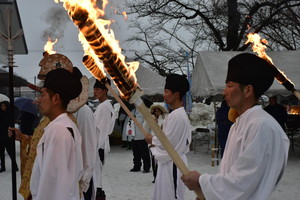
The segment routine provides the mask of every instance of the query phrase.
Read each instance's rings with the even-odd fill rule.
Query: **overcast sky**
[[[87,78],[92,76],[81,62],[83,54],[81,43],[78,40],[78,30],[68,16],[66,11],[62,9],[62,4],[57,4],[52,0],[17,0],[19,10],[27,44],[29,55],[15,55],[15,65],[19,66],[18,68],[14,68],[14,72],[28,80],[29,82],[34,83],[34,78],[38,73],[40,68],[38,65],[42,58],[43,48],[47,40],[47,35],[60,38],[54,48],[58,53],[63,54],[70,58],[74,66],[78,67]],[[116,21],[113,27],[117,39],[120,40],[120,45],[123,50],[125,45],[124,41],[128,36],[129,32],[126,27],[128,26],[127,22],[120,16],[112,14]],[[113,7],[120,4],[121,0],[110,0]]]

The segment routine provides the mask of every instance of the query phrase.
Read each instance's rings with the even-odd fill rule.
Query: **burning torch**
[[[98,58],[94,59],[93,56],[89,55],[85,55],[82,60],[82,61],[85,66],[92,74],[95,78],[102,82],[111,93],[125,111],[129,117],[133,120],[135,124],[145,136],[148,134],[146,130],[143,127],[141,123],[137,120],[124,103],[119,97],[117,94],[107,82],[107,79],[105,74],[99,68],[99,62]]]
[[[292,81],[287,78],[285,74],[276,67],[273,63],[272,59],[267,55],[265,51],[266,47],[264,44],[268,44],[266,40],[261,40],[260,36],[256,33],[250,33],[247,35],[248,39],[245,44],[250,43],[252,43],[252,50],[257,53],[259,57],[269,62],[273,68],[276,75],[275,74],[275,79],[288,90],[291,91],[300,101],[300,92],[295,89],[295,85],[292,82]]]
[[[142,91],[138,88],[135,77],[130,72],[131,67],[128,67],[124,60],[124,56],[121,54],[120,50],[115,48],[115,42],[111,40],[111,36],[107,35],[107,30],[105,30],[104,26],[98,26],[98,25],[102,19],[97,19],[99,12],[97,12],[91,2],[80,0],[75,1],[67,0],[61,0],[64,4],[64,6],[68,12],[69,15],[82,34],[97,57],[99,59],[103,62],[105,70],[106,70],[122,94],[122,98],[134,104],[152,129],[176,165],[185,176],[189,171],[187,167],[164,133],[162,131],[141,99]],[[195,191],[198,197],[202,200],[204,199],[203,193],[201,190]],[[98,75],[101,77],[95,77],[98,79],[103,79],[103,75]]]
[[[266,54],[265,49],[267,48],[265,44],[268,44],[267,40],[263,39],[262,41],[261,38],[257,33],[250,33],[247,35],[248,39],[245,43],[245,44],[252,43],[252,48],[253,52],[257,53],[259,57],[267,61],[273,69],[274,71],[275,76],[274,76],[276,80],[288,90],[291,91],[300,101],[300,92],[295,89],[295,86],[292,81],[288,79],[284,73],[285,72],[280,71],[273,63],[272,59]],[[229,113],[228,112],[228,117],[230,121],[235,122],[235,120],[238,116],[238,114],[235,109],[230,108]]]

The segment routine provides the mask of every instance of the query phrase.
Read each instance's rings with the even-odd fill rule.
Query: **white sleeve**
[[[95,113],[95,117],[96,129],[99,134],[98,135],[99,139],[98,140],[98,149],[100,148],[104,148],[106,139],[111,133],[111,129],[110,127],[112,114],[110,110],[107,106],[102,106],[99,112]]]
[[[206,199],[217,199],[224,200],[229,199],[234,200],[253,199],[253,196],[258,187],[263,187],[263,193],[259,194],[262,199],[268,199],[264,197],[267,196],[271,193],[275,186],[271,184],[264,184],[264,186],[261,185],[264,174],[268,172],[268,168],[267,164],[271,153],[269,146],[266,141],[272,141],[272,137],[270,133],[270,129],[267,129],[266,126],[253,126],[251,132],[256,134],[249,134],[246,140],[240,142],[246,143],[245,147],[238,157],[234,162],[228,171],[222,174],[202,174],[200,177],[199,182]],[[221,161],[226,163],[226,160]],[[278,177],[274,177],[275,179]],[[269,189],[271,186],[271,190]]]
[[[75,145],[74,140],[69,131],[65,127],[61,126],[57,126],[52,128],[51,132],[51,136],[47,142],[42,145],[44,145],[43,160],[41,168],[41,175],[39,183],[39,190],[38,188],[36,199],[49,199],[49,196],[53,200],[69,199],[69,195],[74,192],[74,187],[78,186],[78,181],[74,162],[75,158]]]
[[[173,116],[169,115],[163,126],[163,130],[166,136],[176,151],[180,154],[185,153],[186,145],[186,127],[190,125],[185,123],[185,121],[181,119],[181,117],[177,115],[173,115]],[[164,147],[156,136],[154,136],[152,140],[152,142],[155,146],[154,148],[150,148],[153,154],[158,161],[162,163],[170,161],[171,159],[168,153],[165,149]]]
[[[76,118],[78,126],[79,131],[82,137],[82,146],[81,144],[83,159],[84,171],[83,175],[81,179],[81,188],[84,192],[88,189],[91,177],[92,177],[95,164],[95,160],[97,151],[97,143],[98,139],[96,131],[95,121],[93,113],[91,109],[87,106],[83,106],[83,107],[79,109],[78,113],[76,113]]]

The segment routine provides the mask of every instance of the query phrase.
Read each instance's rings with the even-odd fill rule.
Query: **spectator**
[[[276,119],[276,120],[280,125],[284,131],[286,130],[286,126],[285,125],[288,115],[286,110],[284,106],[280,104],[277,103],[277,97],[275,96],[273,96],[269,98],[269,105],[265,107],[265,111],[267,112]]]
[[[18,170],[17,164],[15,159],[12,155],[12,141],[8,136],[8,129],[10,122],[10,111],[9,107],[10,105],[8,101],[4,101],[0,103],[0,156],[1,164],[0,173],[6,171],[5,160],[5,149],[16,167],[17,172]]]
[[[223,155],[224,152],[227,139],[230,128],[233,123],[228,119],[228,113],[230,108],[227,104],[225,100],[223,100],[221,104],[221,106],[216,113],[216,121],[218,129],[218,138],[220,146],[221,152],[221,157],[222,159]]]
[[[142,132],[136,125],[134,122],[134,136],[132,142],[133,162],[133,168],[129,171],[133,172],[137,172],[141,170],[142,162],[143,160],[143,173],[147,173],[150,171],[150,167],[151,165],[149,149],[143,133]],[[135,108],[131,111],[136,118],[139,122],[140,124],[144,124],[144,119],[140,112]]]

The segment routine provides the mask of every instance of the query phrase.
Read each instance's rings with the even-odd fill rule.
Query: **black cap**
[[[109,83],[107,84],[111,85],[111,82],[109,78],[105,78],[103,81],[103,82],[98,80],[97,78],[93,88],[96,88],[107,89],[105,85],[105,83]]]
[[[64,99],[68,102],[73,99],[79,96],[82,90],[82,85],[79,78],[77,77],[67,70],[62,68],[58,68],[47,73],[45,81],[43,87],[48,89],[55,93],[58,93],[62,99]]]
[[[226,81],[230,81],[239,83],[245,85],[249,84],[253,86],[255,95],[258,98],[265,92],[269,89],[272,84],[274,80],[275,71],[273,66],[265,60],[253,54],[249,53],[242,53],[232,58],[228,63],[228,69]]]
[[[171,74],[167,76],[166,80],[165,89],[168,89],[172,91],[172,92],[176,92],[178,91],[182,97],[186,94],[185,93],[189,90],[189,83],[185,75],[173,74]]]

